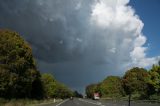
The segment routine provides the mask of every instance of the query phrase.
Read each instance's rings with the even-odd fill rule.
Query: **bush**
[[[149,99],[152,100],[159,100],[160,102],[160,95],[154,94],[150,96]]]

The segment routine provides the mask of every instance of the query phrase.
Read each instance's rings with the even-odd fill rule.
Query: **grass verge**
[[[51,99],[38,100],[24,99],[16,99],[8,100],[1,98],[0,99],[0,106],[41,106],[45,104],[57,103],[58,102],[63,101],[60,99],[55,99],[57,100]]]

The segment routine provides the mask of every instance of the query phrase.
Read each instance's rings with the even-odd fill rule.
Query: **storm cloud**
[[[121,75],[128,69],[135,66],[144,67],[148,67],[157,62],[158,57],[147,57],[146,51],[149,48],[144,46],[147,39],[142,31],[144,24],[131,6],[128,6],[129,0],[11,0],[0,0],[0,28],[8,28],[14,30],[18,32],[30,43],[33,48],[33,53],[37,60],[38,65],[39,69],[43,72],[50,72],[54,74],[57,79],[65,83],[75,89],[79,89],[83,88],[87,84],[97,82],[101,80],[108,75]]]

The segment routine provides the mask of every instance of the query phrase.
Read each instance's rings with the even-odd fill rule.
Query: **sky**
[[[64,83],[73,89],[83,92],[86,85],[99,82],[109,75],[117,75],[121,76],[129,69],[133,67],[141,67],[148,68],[157,63],[160,57],[160,48],[159,44],[160,38],[160,30],[158,29],[160,26],[160,15],[157,10],[160,10],[160,0],[11,0],[0,0],[0,28],[5,28],[13,30],[19,33],[33,48],[33,55],[35,56],[39,70],[43,73],[52,73],[56,78],[58,80]]]
[[[158,56],[160,53],[160,46],[158,46],[160,38],[160,29],[159,31],[160,25],[160,13],[157,12],[160,10],[160,1],[158,0],[131,0],[129,4],[135,9],[136,13],[136,15],[137,13],[142,21],[143,21],[144,25],[143,32],[144,34],[147,38],[147,42],[146,44],[150,46],[148,49],[147,55],[150,56]]]

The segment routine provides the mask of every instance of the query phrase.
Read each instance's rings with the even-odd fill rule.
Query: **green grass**
[[[6,100],[2,98],[0,98],[0,106],[38,106],[43,104],[47,104],[54,103],[54,99],[48,99],[42,100],[38,100],[24,99],[18,99]],[[60,102],[62,100],[59,99],[57,100],[56,101],[56,102]]]
[[[152,103],[160,103],[160,96],[154,95],[153,95],[148,99],[138,99],[139,95],[135,94],[131,96],[131,101],[137,102],[141,102]],[[123,101],[128,101],[128,95],[125,96],[120,98],[110,98],[108,97],[99,99],[102,101],[118,101],[116,102]]]

